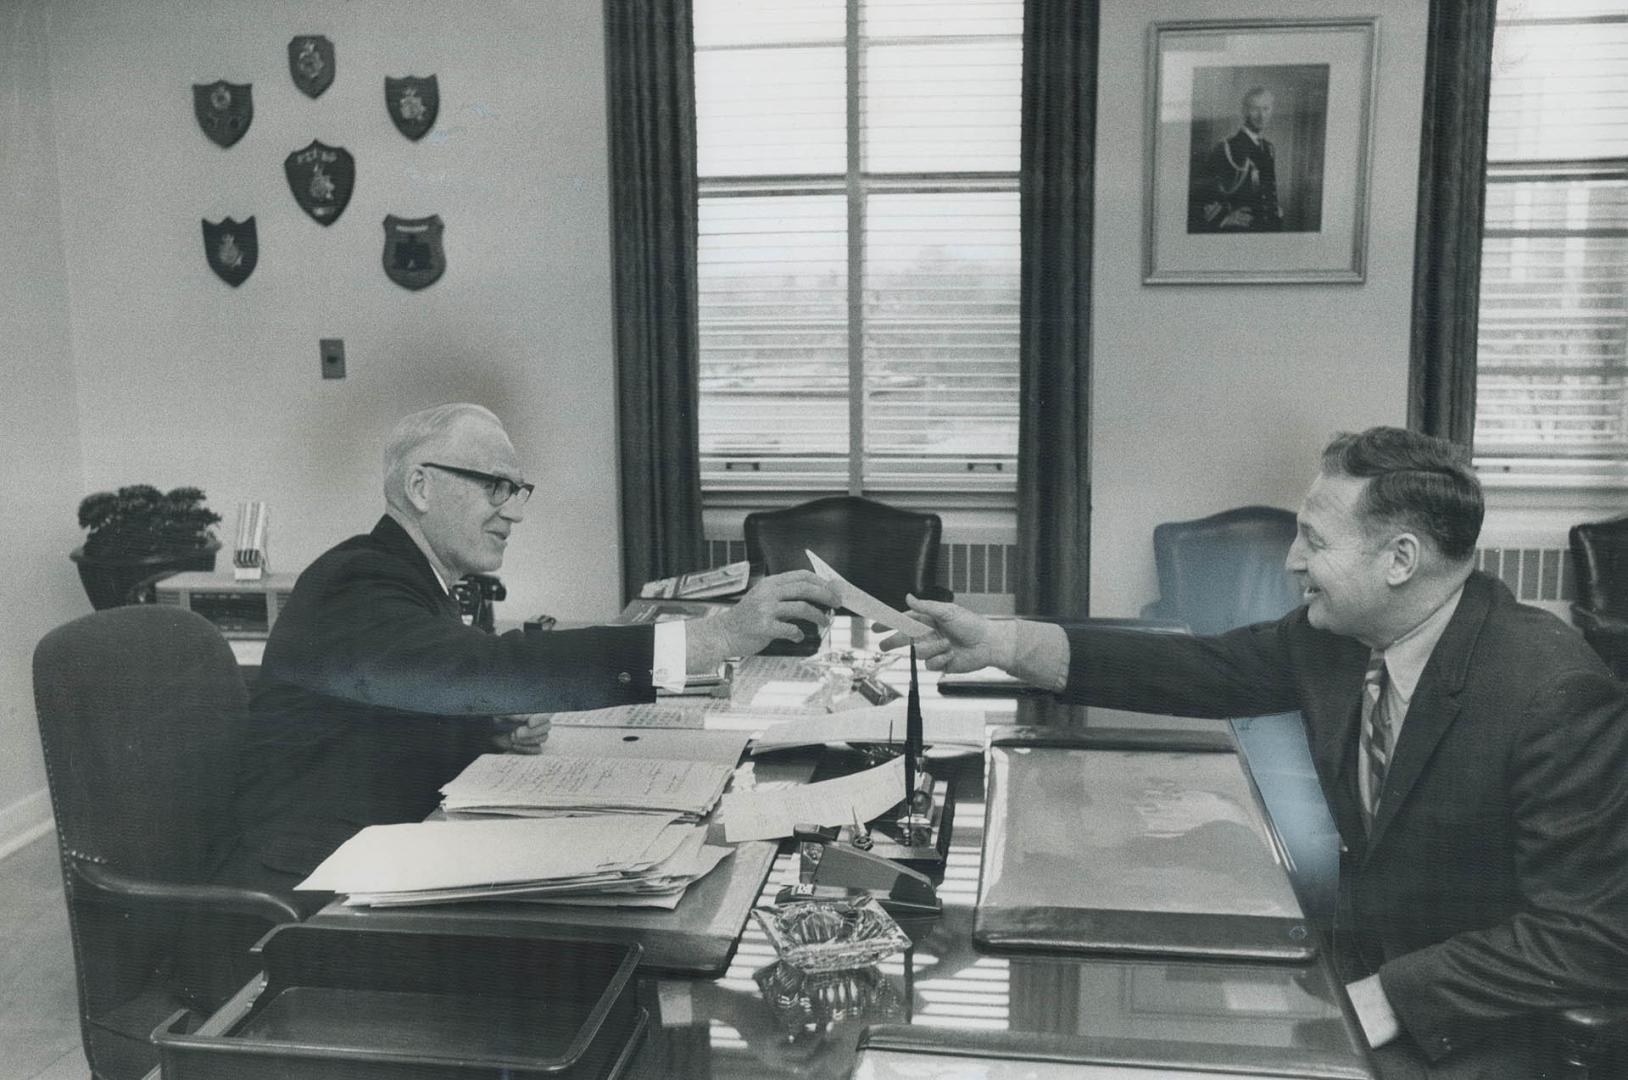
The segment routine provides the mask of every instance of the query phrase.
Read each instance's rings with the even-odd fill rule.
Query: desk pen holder
[[[917,787],[912,808],[902,801],[879,817],[866,828],[870,853],[925,874],[936,883],[942,879],[947,854],[953,834],[958,770],[951,768],[942,776],[931,776]],[[852,824],[840,827],[837,843],[863,848],[864,834],[855,844],[856,834]]]

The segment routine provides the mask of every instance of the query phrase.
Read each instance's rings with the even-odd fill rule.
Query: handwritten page
[[[805,549],[805,554],[809,559],[815,573],[834,587],[842,598],[842,606],[873,623],[880,623],[889,628],[901,632],[914,639],[923,638],[933,633],[933,629],[926,624],[885,604],[848,581],[813,552]]]
[[[900,756],[874,768],[832,780],[765,791],[730,792],[723,797],[721,811],[728,843],[791,836],[796,825],[809,824],[824,826],[848,824],[856,817],[863,822],[873,819],[904,799],[904,759]]]
[[[733,770],[731,765],[708,762],[655,759],[488,754],[480,757],[443,788],[443,807],[448,811],[494,810],[508,807],[554,809],[624,809],[648,811],[671,811],[697,816],[705,814],[715,804]]]

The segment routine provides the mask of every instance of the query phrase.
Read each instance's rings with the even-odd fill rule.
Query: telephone
[[[495,602],[506,599],[506,588],[496,575],[478,574],[468,574],[453,585],[452,593],[466,622],[490,634],[495,628]]]

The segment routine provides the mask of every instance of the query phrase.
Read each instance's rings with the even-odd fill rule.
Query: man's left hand
[[[491,743],[497,751],[534,755],[541,753],[542,745],[548,738],[552,723],[549,714],[517,714],[493,717],[494,730]]]

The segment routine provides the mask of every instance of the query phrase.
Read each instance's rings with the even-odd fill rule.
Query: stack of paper
[[[475,814],[517,816],[545,816],[583,814],[661,814],[692,822],[700,820],[716,805],[733,772],[732,765],[713,762],[624,757],[611,758],[546,754],[538,756],[490,754],[481,756],[442,789],[444,810],[450,814]]]
[[[904,743],[906,727],[905,701],[899,700],[885,705],[854,709],[787,720],[772,716],[764,717],[761,729],[753,741],[753,753],[828,743]],[[985,738],[984,714],[980,711],[923,709],[924,743],[929,746],[971,749],[982,749]]]
[[[537,820],[456,821],[370,826],[346,842],[296,888],[344,893],[347,905],[398,906],[493,898],[572,904],[675,907],[688,885],[710,871],[730,853],[730,848],[705,845],[706,828],[654,815],[635,816],[591,816]]]

